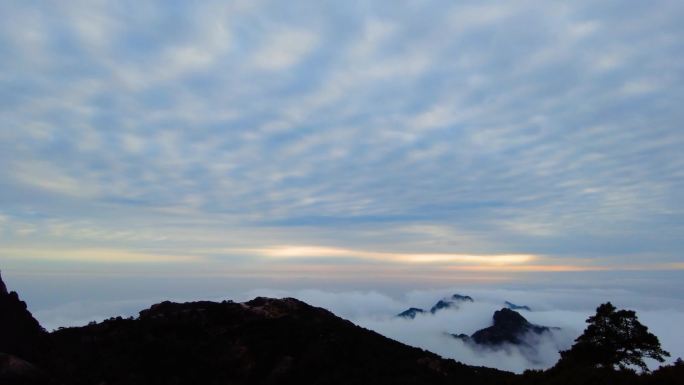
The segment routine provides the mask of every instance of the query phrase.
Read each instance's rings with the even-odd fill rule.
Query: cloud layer
[[[0,250],[2,261],[29,258],[10,251],[27,247],[108,249],[109,256],[155,254],[160,262],[173,253],[204,259],[207,249],[265,249],[287,245],[421,255],[535,255],[571,267],[681,268],[684,179],[682,85],[684,6],[678,1],[660,0],[626,6],[620,1],[530,2],[419,1],[347,3],[243,1],[190,3],[184,2],[79,1],[38,4],[10,0],[0,6],[0,178],[0,240],[12,250]],[[210,252],[223,266],[258,268],[266,263],[257,255]],[[11,262],[14,269],[30,270],[29,264]]]

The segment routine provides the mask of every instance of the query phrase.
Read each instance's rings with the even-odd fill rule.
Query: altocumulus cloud
[[[30,4],[10,1],[0,5],[0,117],[0,192],[2,200],[0,238],[15,246],[67,243],[102,249],[115,243],[131,250],[170,248],[191,256],[199,246],[269,248],[263,242],[384,250],[391,248],[415,254],[525,254],[591,258],[604,265],[679,262],[682,221],[682,118],[682,3],[664,0],[625,6],[619,2],[447,2],[380,2],[373,5],[254,1],[186,3],[181,1],[140,3],[127,1]]]

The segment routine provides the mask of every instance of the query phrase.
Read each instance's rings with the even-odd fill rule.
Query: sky
[[[13,1],[0,1],[0,267],[4,276],[40,312],[70,303],[102,303],[234,294],[260,289],[379,290],[393,295],[410,290],[464,286],[605,287],[654,292],[666,297],[684,288],[684,150],[684,4],[680,1],[343,1]]]

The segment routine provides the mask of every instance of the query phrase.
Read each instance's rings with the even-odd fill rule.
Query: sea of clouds
[[[396,298],[377,292],[329,292],[317,290],[304,290],[289,292],[258,290],[247,293],[245,298],[258,295],[277,296],[293,296],[313,305],[323,307],[361,326],[412,346],[416,346],[471,365],[494,367],[519,373],[527,369],[544,369],[553,366],[560,357],[559,351],[569,348],[586,327],[586,320],[600,303],[610,301],[618,307],[636,310],[640,320],[655,334],[659,337],[664,348],[672,354],[670,362],[684,354],[684,336],[676,326],[684,323],[684,308],[681,301],[675,298],[654,297],[624,289],[464,289],[453,289],[410,291]],[[531,311],[519,310],[520,314],[533,324],[560,328],[538,336],[529,334],[526,341],[533,347],[507,345],[493,349],[468,344],[449,335],[464,333],[469,335],[492,324],[493,313],[505,306],[505,301],[530,307]],[[457,309],[446,309],[433,314],[418,315],[414,320],[395,317],[398,313],[410,307],[416,307],[428,310],[440,299],[455,293],[469,295],[474,299],[474,303],[462,302]],[[652,360],[649,365],[654,368],[660,364]]]

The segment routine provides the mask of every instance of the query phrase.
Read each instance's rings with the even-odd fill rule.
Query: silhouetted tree
[[[648,331],[648,328],[639,322],[635,312],[630,310],[618,310],[609,302],[599,306],[594,316],[589,317],[586,321],[589,325],[581,336],[577,338],[571,349],[561,353],[564,362],[588,364],[597,367],[613,369],[617,368],[624,369],[635,366],[647,372],[648,370],[643,358],[651,358],[663,363],[665,357],[670,357],[669,353],[663,350],[657,337]]]

